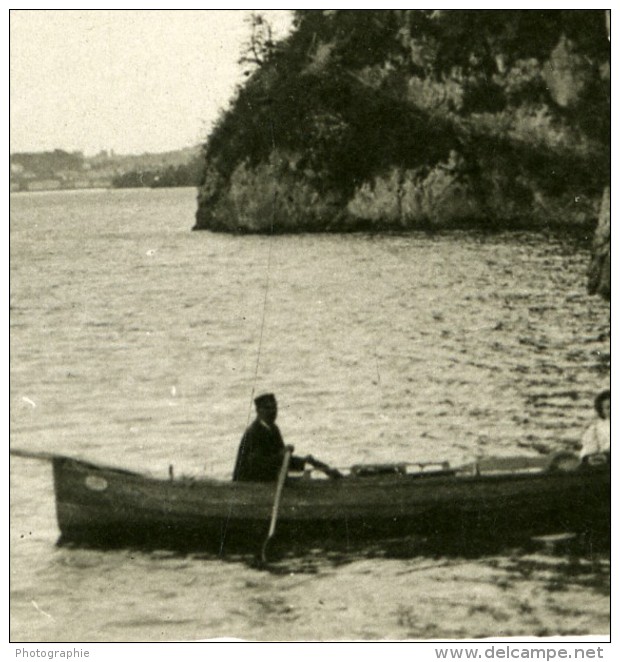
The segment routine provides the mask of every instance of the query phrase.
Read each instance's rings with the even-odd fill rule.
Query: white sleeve
[[[597,436],[596,433],[596,424],[592,424],[584,433],[582,437],[582,447],[580,453],[580,459],[587,455],[598,452]]]

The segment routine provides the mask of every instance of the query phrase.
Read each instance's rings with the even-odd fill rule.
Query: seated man
[[[275,422],[277,415],[277,403],[274,394],[263,394],[254,400],[258,416],[244,433],[239,448],[233,475],[233,481],[242,481],[273,482],[277,481],[284,460],[285,446],[279,429]],[[303,471],[307,463],[320,470],[334,480],[343,476],[338,469],[332,468],[310,455],[304,457],[290,456],[289,469],[295,471]]]
[[[233,475],[233,481],[254,481],[263,482],[276,481],[282,466],[285,450],[285,446],[279,429],[275,422],[277,415],[277,403],[274,394],[264,394],[255,399],[257,417],[244,433],[240,444]],[[306,463],[312,459],[310,455],[304,458],[292,456],[290,460],[289,468],[295,471],[303,471]]]

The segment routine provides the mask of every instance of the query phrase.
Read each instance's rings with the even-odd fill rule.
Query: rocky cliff
[[[295,29],[285,41],[275,44],[254,33],[251,40],[254,69],[207,141],[204,183],[200,189],[195,229],[235,232],[282,232],[405,229],[470,225],[499,228],[571,225],[594,227],[609,178],[609,47],[603,10],[493,10],[300,10],[295,13]]]
[[[592,255],[588,273],[588,290],[590,294],[598,294],[609,302],[611,298],[611,211],[610,188],[606,187],[603,194],[597,226],[592,247]]]

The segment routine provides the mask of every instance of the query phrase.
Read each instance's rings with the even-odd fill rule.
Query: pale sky
[[[10,17],[10,152],[51,150],[56,148],[93,154],[105,148],[123,154],[174,150],[203,142],[220,110],[226,107],[238,84],[244,80],[238,60],[243,46],[250,34],[246,10],[13,10]],[[285,10],[263,10],[280,36],[290,28],[290,12]]]

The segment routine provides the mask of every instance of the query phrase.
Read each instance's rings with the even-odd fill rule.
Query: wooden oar
[[[508,473],[532,471],[543,471],[560,467],[563,463],[564,469],[575,468],[578,463],[578,457],[569,452],[561,451],[557,453],[540,456],[495,456],[483,457],[460,467],[455,467],[455,471],[462,473]]]
[[[293,446],[286,446],[282,465],[278,479],[272,511],[270,525],[268,534],[262,546],[261,557],[263,563],[267,563],[266,554],[267,546],[275,532],[276,525],[280,502],[283,489],[293,451]]]
[[[52,453],[41,451],[32,451],[23,449],[15,448],[10,448],[10,455],[32,459],[46,460],[49,461],[59,456],[60,455]]]

